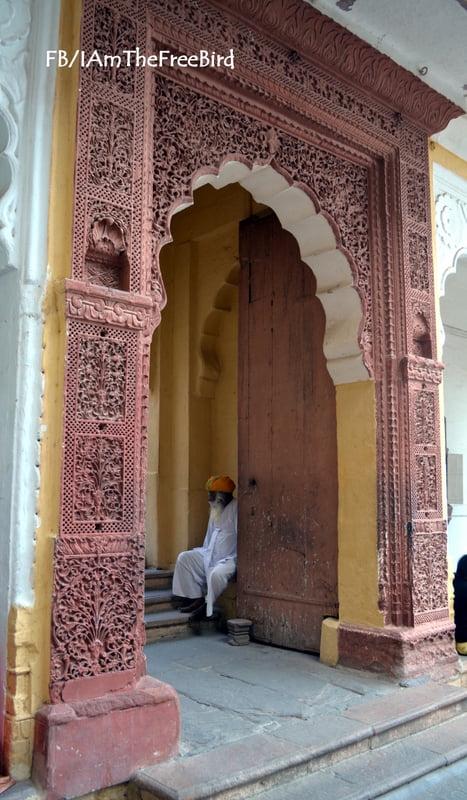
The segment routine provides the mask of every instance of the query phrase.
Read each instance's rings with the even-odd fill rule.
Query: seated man
[[[464,555],[459,559],[453,581],[454,593],[454,611],[455,633],[455,640],[457,652],[463,656],[467,656],[467,555]]]
[[[214,602],[226,587],[229,580],[235,573],[237,553],[237,501],[232,495],[235,488],[234,482],[228,476],[213,476],[208,479],[205,487],[208,492],[208,500],[210,507],[210,515],[206,535],[202,547],[180,553],[176,562],[173,579],[173,594],[191,601],[180,609],[183,613],[191,613],[190,620],[197,620],[212,616]]]

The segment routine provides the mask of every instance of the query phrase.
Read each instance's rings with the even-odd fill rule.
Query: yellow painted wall
[[[430,164],[432,165],[434,161],[465,180],[467,180],[467,162],[458,156],[443,147],[443,146],[436,142],[431,140],[430,143],[429,150]]]
[[[339,621],[363,625],[383,626],[383,616],[378,607],[378,573],[376,451],[376,422],[374,382],[368,381],[336,386],[339,501],[338,524],[339,538],[338,573]]]
[[[10,612],[8,636],[6,706],[6,767],[14,779],[26,779],[30,774],[33,739],[34,713],[48,698],[51,600],[53,572],[53,543],[58,531],[63,405],[65,332],[64,327],[64,295],[63,278],[67,277],[71,258],[76,115],[78,92],[78,70],[57,70],[55,105],[54,109],[48,249],[49,276],[43,305],[44,321],[43,360],[44,381],[40,475],[40,491],[38,505],[39,526],[36,532],[34,576],[34,608],[13,607]],[[62,9],[58,46],[72,52],[79,47],[81,12],[80,0],[67,0]]]
[[[238,269],[238,221],[250,216],[255,206],[249,194],[235,184],[218,191],[207,185],[195,193],[194,205],[174,216],[171,227],[173,242],[162,251],[161,264],[167,295],[167,305],[163,312],[161,325],[155,333],[151,352],[149,469],[147,495],[147,563],[161,567],[173,566],[179,552],[202,543],[206,527],[208,510],[204,481],[213,473],[229,474],[237,482],[237,457]]]

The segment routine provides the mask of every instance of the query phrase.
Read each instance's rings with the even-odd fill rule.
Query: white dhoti
[[[206,576],[205,554],[202,548],[195,549],[183,552],[178,556],[174,572],[172,589],[175,595],[192,599],[201,598],[205,593],[206,611],[207,616],[211,616],[213,612],[213,604],[226,587],[230,578],[234,575],[236,568],[236,559],[226,559],[209,569]]]

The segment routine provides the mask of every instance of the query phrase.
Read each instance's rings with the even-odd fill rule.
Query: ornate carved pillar
[[[144,543],[147,395],[148,391],[150,342],[165,295],[154,283],[148,292],[151,246],[143,220],[143,176],[150,186],[151,155],[145,169],[145,70],[107,68],[98,61],[81,69],[75,196],[72,277],[65,282],[67,340],[60,529],[55,543],[51,649],[50,704],[37,712],[33,778],[46,789],[47,800],[75,796],[125,781],[138,767],[174,756],[179,748],[180,716],[178,697],[172,688],[146,675],[144,653]],[[133,3],[117,2],[112,9],[85,2],[82,29],[82,52],[110,55],[124,47],[145,46],[144,12]]]
[[[405,677],[425,672],[434,675],[452,674],[456,661],[447,597],[447,525],[443,515],[443,495],[440,432],[439,396],[443,365],[437,361],[434,272],[432,264],[427,131],[407,122],[402,125],[398,152],[399,164],[388,192],[392,213],[387,225],[391,270],[382,278],[387,300],[386,305],[374,308],[375,322],[379,312],[383,321],[385,359],[379,372],[379,477],[380,602],[385,618],[384,631],[342,624],[340,632],[340,653],[342,662],[386,669],[398,676]]]

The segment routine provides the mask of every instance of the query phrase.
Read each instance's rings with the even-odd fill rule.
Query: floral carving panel
[[[435,455],[418,455],[416,458],[416,477],[417,499],[417,510],[422,510],[427,509],[434,510],[438,508],[437,459]]]
[[[419,622],[424,621],[421,615],[428,621],[434,619],[432,609],[445,611],[447,599],[446,594],[447,573],[446,560],[439,557],[439,553],[445,552],[447,546],[446,535],[443,531],[438,533],[418,534],[414,537],[413,550],[414,561],[418,566],[417,574],[418,578],[413,587],[414,599],[414,609],[415,615]]]
[[[74,518],[76,522],[94,520],[99,522],[106,521],[119,521],[123,519],[123,480],[124,458],[124,442],[123,437],[111,437],[77,436],[75,450],[75,481]]]
[[[134,115],[132,111],[114,103],[97,100],[93,103],[91,126],[92,131],[89,149],[89,179],[93,184],[104,186],[109,190],[129,195],[132,193],[132,177],[134,134]]]
[[[137,631],[137,620],[142,594],[142,577],[144,564],[134,551],[96,555],[91,552],[84,555],[65,555],[58,545],[58,559],[56,563],[55,588],[55,600],[53,610],[53,645],[51,675],[52,692],[55,697],[66,681],[135,669]]]
[[[154,78],[154,105],[155,109],[153,163],[154,167],[153,202],[153,234],[160,247],[168,236],[171,210],[190,196],[195,175],[210,168],[215,173],[224,161],[235,158],[250,165],[272,163],[280,171],[286,171],[290,181],[308,187],[316,205],[329,215],[340,245],[348,254],[354,273],[355,283],[366,305],[370,304],[371,294],[368,217],[368,172],[366,168],[263,124],[239,111],[226,106],[157,74]],[[367,318],[362,338],[366,344],[365,351],[371,349],[371,323]],[[153,291],[159,291],[161,279],[155,259],[152,282]]]
[[[77,416],[81,419],[93,419],[97,420],[108,419],[122,421],[125,416],[125,401],[127,370],[127,347],[126,343],[99,338],[82,337],[79,344],[78,371],[78,389]]]
[[[415,393],[415,438],[417,444],[423,444],[436,445],[437,437],[436,427],[437,417],[435,405],[435,395],[431,392],[420,391]]]
[[[97,3],[95,11],[96,17],[99,21],[99,25],[95,27],[92,52],[96,51],[107,56],[107,63],[97,63],[92,65],[92,80],[110,86],[123,93],[132,95],[135,89],[134,66],[126,66],[126,58],[119,62],[117,58],[108,58],[113,56],[120,57],[124,51],[134,49],[137,29],[136,23],[125,15],[101,3]]]
[[[408,235],[409,247],[410,275],[412,289],[420,290],[425,292],[429,290],[429,279],[427,274],[428,254],[427,237],[412,231]]]

